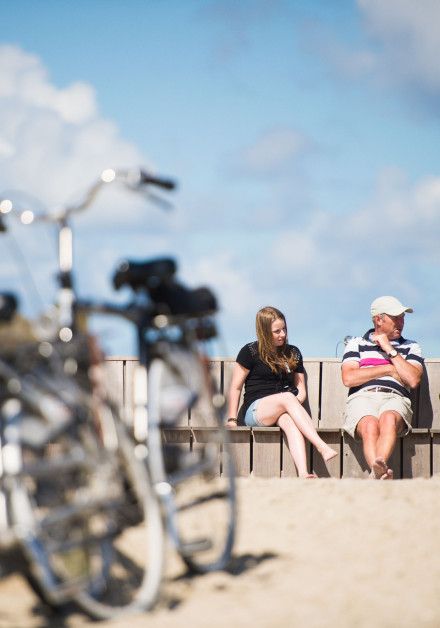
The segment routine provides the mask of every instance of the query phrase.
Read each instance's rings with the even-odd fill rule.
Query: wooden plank
[[[341,430],[335,430],[331,428],[318,429],[319,436],[329,445],[338,452],[338,456],[325,463],[322,457],[314,447],[312,447],[312,470],[320,477],[326,477],[341,478],[341,468],[342,464],[341,460],[342,452],[342,439]]]
[[[209,371],[213,380],[215,387],[216,391],[223,392],[222,387],[223,364],[223,360],[219,359],[213,359],[209,361]]]
[[[200,397],[197,401],[189,410],[188,416],[182,416],[182,422],[186,420],[193,427],[214,427],[218,426],[218,419],[216,413],[216,409],[213,407],[210,395],[205,395]]]
[[[440,388],[440,360],[425,360],[425,371],[420,385],[417,412],[413,426],[420,428],[440,428],[440,398],[439,394]]]
[[[217,450],[218,461],[217,472],[220,476],[221,464],[221,453],[220,432],[218,427],[194,427],[191,429],[192,435],[192,449],[196,451],[208,443],[213,443]]]
[[[191,439],[192,433],[190,428],[185,426],[183,427],[169,427],[161,429],[162,436],[163,443],[170,444],[183,445],[185,449],[190,449]]]
[[[440,475],[440,429],[434,428],[436,429],[431,430],[431,435],[432,441],[431,439],[432,455],[432,475]]]
[[[368,477],[370,470],[365,461],[362,448],[362,443],[359,441],[355,441],[350,435],[345,432],[343,432],[342,440],[343,438],[342,473],[342,478],[364,478]]]
[[[403,440],[403,450],[402,473],[404,478],[422,477],[427,478],[431,476],[431,436],[428,429],[419,428],[421,429],[415,429],[407,436]]]
[[[341,374],[341,364],[339,360],[333,359],[327,359],[322,361],[321,386],[321,406],[319,424],[319,428],[327,428],[340,429],[343,423],[343,418],[348,390],[342,383]]]
[[[321,372],[321,362],[318,360],[310,360],[304,359],[304,366],[306,374],[307,398],[303,406],[312,418],[314,426],[318,428],[319,414],[320,382]]]
[[[401,479],[403,471],[402,466],[402,455],[404,438],[400,437],[397,440],[396,445],[393,452],[388,461],[388,465],[393,471],[394,479]]]
[[[241,426],[228,430],[229,441],[228,445],[234,462],[236,474],[238,476],[249,476],[251,472],[251,438],[252,436],[250,428]]]
[[[168,473],[175,471],[179,468],[179,460],[182,455],[188,455],[190,451],[191,441],[191,431],[189,427],[174,427],[170,428],[165,428],[161,431],[163,446],[163,452],[165,467]]]
[[[281,473],[281,436],[279,427],[252,427],[253,447],[253,464],[252,473],[257,477],[280,477]]]
[[[235,364],[235,360],[231,359],[225,359],[223,362],[223,383],[222,381],[223,387],[222,391],[226,395],[228,395],[230,384],[231,382],[233,369]]]
[[[211,403],[210,394],[200,398],[198,402],[190,409],[188,417],[189,424],[193,427],[218,427],[218,420],[217,413]],[[214,387],[213,394],[220,393],[221,389],[221,382],[222,362],[219,360],[212,360],[208,362],[209,372],[213,380]]]

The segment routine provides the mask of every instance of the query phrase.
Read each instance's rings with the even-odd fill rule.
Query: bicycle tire
[[[110,619],[152,609],[158,598],[163,574],[164,554],[164,535],[163,524],[159,501],[153,493],[146,465],[143,461],[136,458],[132,439],[128,435],[123,425],[118,422],[118,470],[124,481],[129,498],[115,514],[118,519],[120,531],[112,536],[113,558],[105,574],[105,581],[102,586],[80,591],[73,599],[80,608],[96,619]]]
[[[9,427],[20,463],[8,478],[9,485],[13,485],[11,509],[18,544],[26,561],[25,572],[32,587],[45,602],[55,607],[73,601],[95,619],[110,619],[117,616],[151,608],[158,597],[163,572],[164,534],[160,506],[152,490],[145,461],[136,456],[135,444],[113,405],[108,401],[98,380],[101,370],[98,364],[90,380],[90,353],[87,338],[79,337],[75,346],[58,349],[52,359],[45,360],[34,350],[14,356],[18,371],[5,370],[4,377],[21,379],[20,392],[12,398],[6,385],[2,397],[2,423],[5,402],[9,403],[9,416],[4,418]],[[63,374],[64,359],[74,357],[79,369],[74,376]]]
[[[85,405],[76,407],[71,420],[48,440],[44,437],[49,434],[44,416],[34,412],[26,412],[26,404],[16,400],[12,404],[25,409],[9,419],[17,436],[14,446],[21,460],[19,473],[9,477],[11,511],[19,547],[25,560],[24,574],[33,589],[45,603],[55,608],[73,601],[95,619],[105,619],[150,608],[158,598],[163,568],[164,538],[160,506],[152,491],[145,462],[136,458],[134,444],[114,409],[102,399],[97,406],[85,391],[76,388],[60,375],[58,381],[61,401],[64,392],[66,396],[78,394]],[[133,549],[129,536],[139,535],[145,549],[143,553]],[[40,433],[40,439],[35,437],[35,430]],[[118,576],[113,576],[119,565]],[[36,377],[41,385],[44,379]]]
[[[235,537],[236,513],[235,472],[226,432],[215,394],[212,379],[200,357],[191,349],[171,346],[163,355],[152,360],[148,372],[149,460],[151,477],[160,491],[167,515],[168,529],[175,546],[181,557],[191,571],[201,573],[224,569],[230,561]],[[174,428],[190,426],[191,442],[168,444],[166,434]]]

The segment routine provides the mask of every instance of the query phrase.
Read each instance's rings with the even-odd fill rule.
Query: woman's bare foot
[[[318,479],[318,476],[314,473],[307,473],[303,475],[298,476],[302,479]]]
[[[329,446],[325,444],[322,448],[318,449],[319,452],[323,458],[325,462],[327,462],[338,455],[338,452],[334,450]]]

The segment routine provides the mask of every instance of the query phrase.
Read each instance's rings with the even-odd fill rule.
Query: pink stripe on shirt
[[[359,367],[377,366],[381,365],[390,364],[390,360],[389,360],[382,358],[368,358],[364,359],[361,359],[359,363]]]

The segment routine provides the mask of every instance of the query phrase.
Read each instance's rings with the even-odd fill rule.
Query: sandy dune
[[[140,626],[210,628],[230,627],[269,628],[286,627],[391,628],[440,627],[440,478],[386,482],[363,480],[246,479],[239,480],[240,524],[234,559],[230,571],[191,578],[170,548],[167,573],[161,602],[153,612],[114,622],[93,623],[80,613],[74,612],[60,616],[50,615],[15,572],[0,581],[0,628],[103,626],[136,628]]]

